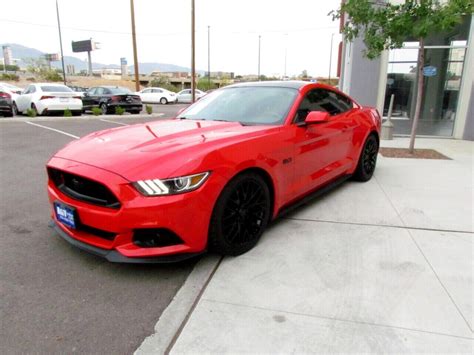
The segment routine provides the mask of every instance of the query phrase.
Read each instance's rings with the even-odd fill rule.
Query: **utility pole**
[[[60,22],[59,9],[58,4],[58,0],[56,0],[56,4],[57,18],[58,28],[60,45],[61,59],[62,64],[63,80],[65,86],[66,84],[66,77],[64,61],[63,48],[62,43],[62,39]]]
[[[330,51],[329,66],[328,81],[328,85],[330,85],[332,64],[332,59],[333,45],[333,41],[334,33],[331,34]]]
[[[211,83],[210,74],[211,76],[210,69],[210,26],[208,26],[208,90],[212,89],[211,88]]]
[[[135,25],[134,4],[134,0],[130,0],[131,12],[132,37],[133,45],[134,66],[135,80],[135,87],[137,92],[140,91],[139,73],[138,58],[137,51],[136,38]]]
[[[285,46],[284,63],[284,75],[283,79],[286,80],[287,74],[287,55],[288,39],[288,35],[286,32],[285,37]]]
[[[259,35],[258,40],[259,38],[258,43],[258,81],[260,81],[260,67],[261,51],[261,35]]]
[[[191,0],[191,47],[192,45],[191,52],[191,81],[192,103],[196,102],[195,101],[195,75],[196,77],[195,68],[195,0]]]

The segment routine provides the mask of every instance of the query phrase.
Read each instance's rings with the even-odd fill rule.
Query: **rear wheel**
[[[18,109],[16,103],[14,102],[12,107],[12,111],[13,115],[16,115],[14,116],[18,115]]]
[[[220,254],[227,255],[239,255],[244,253],[253,248],[259,240],[270,219],[271,201],[269,188],[263,179],[258,174],[252,173],[246,173],[239,175],[229,182],[222,192],[217,202],[212,215],[209,233],[209,245],[212,250]]]
[[[379,146],[378,141],[375,135],[371,134],[366,140],[360,156],[357,168],[353,176],[354,180],[364,182],[370,180],[375,170],[378,152]]]
[[[168,100],[164,97],[160,99],[160,103],[164,105],[168,103]]]
[[[34,111],[37,116],[39,116],[39,113],[35,104],[33,102],[31,105],[31,109]]]
[[[109,114],[108,113],[109,111],[106,103],[102,103],[100,106],[101,111],[103,115]]]

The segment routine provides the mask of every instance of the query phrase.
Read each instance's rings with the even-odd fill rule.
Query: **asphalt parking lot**
[[[25,121],[0,118],[0,294],[0,336],[2,353],[106,353],[123,354],[133,352],[145,337],[153,332],[153,326],[193,268],[196,260],[170,265],[133,265],[113,264],[72,247],[62,240],[47,226],[50,214],[46,191],[45,163],[54,152],[76,138],[98,130],[173,116],[183,105],[156,105],[155,112],[162,113],[152,117],[127,115],[119,118],[102,116],[93,119],[75,118],[30,119],[31,125]]]

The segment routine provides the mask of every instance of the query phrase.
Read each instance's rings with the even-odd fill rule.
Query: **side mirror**
[[[314,124],[328,122],[330,116],[328,112],[316,111],[312,111],[310,112],[309,112],[305,120],[305,123],[309,125],[310,124]]]

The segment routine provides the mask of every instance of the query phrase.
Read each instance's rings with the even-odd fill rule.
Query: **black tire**
[[[75,116],[81,116],[82,114],[82,110],[80,111],[72,111],[72,115]]]
[[[228,183],[219,197],[213,211],[209,231],[209,248],[218,254],[235,256],[243,254],[253,248],[258,242],[270,219],[271,213],[271,200],[269,188],[264,180],[260,175],[253,173],[244,173],[237,176]]]
[[[106,103],[102,103],[100,106],[101,112],[102,110],[102,115],[105,115],[109,113],[109,110]]]
[[[160,104],[165,105],[168,103],[168,100],[164,97],[163,96],[160,100]]]
[[[18,110],[17,106],[15,102],[13,102],[12,108],[12,112],[14,116],[18,115]]]
[[[370,134],[366,140],[362,149],[359,159],[358,165],[356,170],[352,178],[357,181],[364,182],[370,180],[375,170],[379,146],[377,138],[374,134]]]
[[[4,117],[13,117],[14,115],[13,110],[9,112],[5,112],[4,114]]]
[[[140,114],[141,111],[139,110],[134,110],[129,112],[132,114]]]

